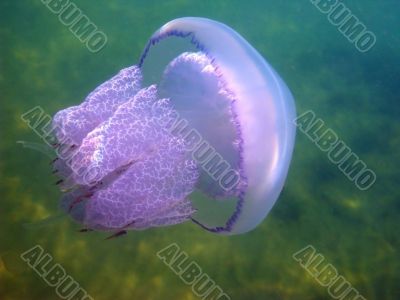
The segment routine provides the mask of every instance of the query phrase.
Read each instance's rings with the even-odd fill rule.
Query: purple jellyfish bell
[[[87,229],[113,232],[117,235],[130,229],[143,229],[176,224],[191,220],[206,230],[223,234],[239,234],[253,229],[265,218],[281,192],[288,170],[295,140],[295,108],[292,95],[280,77],[252,46],[237,33],[224,24],[204,18],[180,18],[165,24],[151,37],[137,65],[124,69],[90,93],[82,104],[58,112],[52,120],[60,157],[53,163],[57,173],[62,179],[58,182],[65,192],[60,206]]]

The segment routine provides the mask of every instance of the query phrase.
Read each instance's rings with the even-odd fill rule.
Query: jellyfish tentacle
[[[80,228],[82,229],[78,230],[78,232],[85,233],[95,231],[93,229],[87,228]]]
[[[127,231],[125,230],[120,230],[122,231],[117,231],[117,232],[111,235],[104,239],[107,240],[113,239],[119,237],[120,237],[127,234]]]
[[[79,203],[83,201],[85,201],[89,199],[93,196],[93,193],[89,193],[87,194],[81,195],[76,198],[70,205],[68,211],[69,212],[71,212],[74,207],[75,206]]]
[[[119,228],[119,230],[115,232],[115,233],[105,239],[107,240],[119,237],[123,235],[127,234],[127,229],[137,221],[132,221],[130,222],[121,228]]]

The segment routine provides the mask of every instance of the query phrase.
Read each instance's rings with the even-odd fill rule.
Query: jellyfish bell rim
[[[211,228],[193,219],[198,224],[207,230],[222,234],[238,234],[247,232],[253,229],[263,221],[275,203],[283,187],[288,171],[294,146],[296,128],[293,122],[296,115],[294,100],[290,91],[284,82],[273,68],[269,64],[241,35],[225,24],[210,19],[194,17],[186,17],[173,20],[165,24],[153,34],[144,50],[139,62],[141,68],[150,49],[168,37],[175,37],[190,38],[190,42],[199,50],[208,55],[223,79],[227,89],[231,91],[235,97],[233,108],[237,117],[238,129],[241,133],[240,146],[241,170],[247,181],[247,187],[239,196],[235,212],[226,222],[225,226]]]

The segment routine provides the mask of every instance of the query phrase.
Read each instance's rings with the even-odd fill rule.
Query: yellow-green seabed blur
[[[318,271],[330,264],[364,299],[400,299],[399,222],[400,204],[399,179],[400,117],[398,85],[400,78],[400,40],[398,35],[400,8],[398,1],[349,0],[340,2],[376,37],[376,43],[367,52],[362,52],[344,35],[315,1],[235,1],[89,1],[71,0],[108,38],[102,51],[90,51],[42,0],[1,1],[0,6],[0,299],[58,299],[60,291],[42,278],[38,266],[32,267],[20,256],[36,246],[43,250],[36,255],[52,257],[45,270],[58,264],[76,283],[75,287],[83,290],[94,299],[200,299],[192,289],[192,285],[186,284],[160,256],[160,251],[175,243],[188,257],[188,262],[194,262],[232,299],[332,299],[332,291],[318,282],[323,278],[311,275],[313,267]],[[42,153],[24,147],[16,141],[41,142],[40,138],[21,120],[21,115],[38,105],[51,115],[63,108],[80,103],[88,93],[122,68],[136,63],[150,35],[167,21],[184,16],[199,16],[214,19],[227,24],[239,32],[274,66],[293,92],[298,116],[310,109],[376,174],[376,181],[368,190],[360,190],[305,133],[298,130],[293,158],[283,192],[265,221],[254,230],[246,234],[228,237],[212,234],[189,222],[175,226],[132,232],[123,237],[107,240],[104,233],[93,232],[81,233],[79,226],[59,213],[58,204],[61,194],[55,184],[56,179],[51,173],[50,158]],[[321,265],[304,267],[296,258],[306,259],[320,254]],[[55,217],[47,222],[39,222],[48,217]]]

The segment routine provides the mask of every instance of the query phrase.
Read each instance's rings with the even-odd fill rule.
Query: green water
[[[0,4],[0,241],[0,299],[58,299],[55,288],[50,286],[20,258],[20,254],[38,244],[58,263],[95,299],[199,299],[187,284],[157,257],[156,253],[174,242],[213,279],[231,299],[332,299],[327,290],[291,257],[294,253],[310,244],[325,257],[324,264],[331,263],[365,299],[400,299],[399,226],[399,166],[400,126],[399,93],[400,5],[398,1],[347,0],[342,2],[376,35],[377,42],[370,51],[361,54],[309,0],[227,1],[73,1],[107,36],[109,41],[104,49],[95,54],[90,52],[40,0],[2,0]],[[61,193],[54,184],[48,157],[36,151],[24,148],[15,142],[22,140],[40,142],[39,138],[20,118],[21,114],[38,105],[51,115],[63,108],[80,102],[95,87],[122,68],[135,64],[148,38],[153,31],[169,20],[183,16],[203,16],[226,23],[243,35],[279,72],[294,94],[298,114],[311,109],[378,175],[376,182],[369,190],[361,191],[303,133],[298,132],[292,164],[283,192],[266,220],[258,227],[247,234],[229,237],[212,234],[189,222],[175,226],[130,233],[125,237],[105,241],[103,232],[78,233],[79,227],[67,218],[61,218],[40,226],[22,226],[58,214],[57,203]]]

